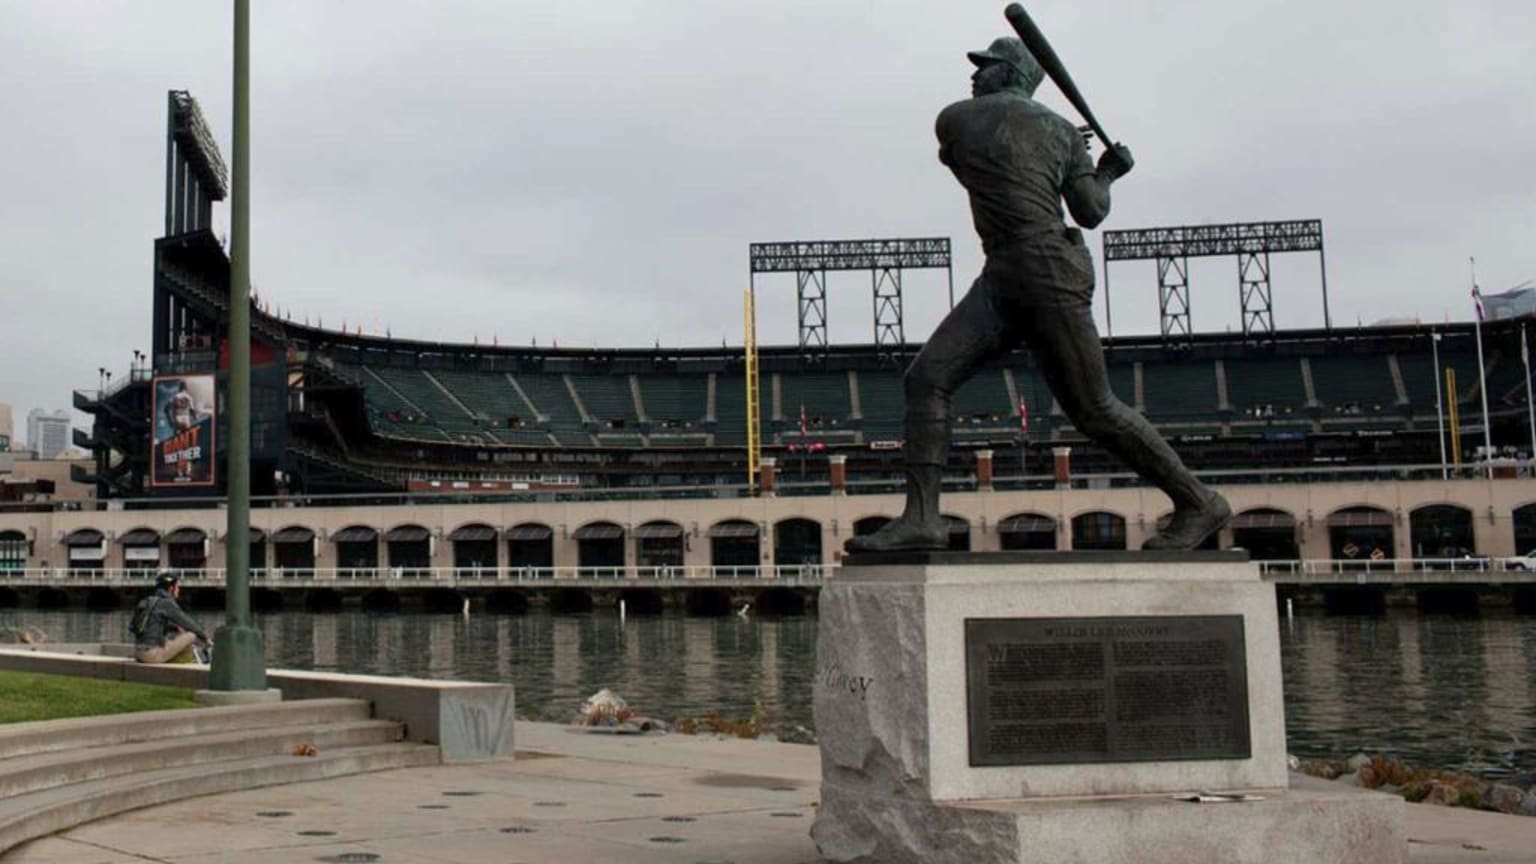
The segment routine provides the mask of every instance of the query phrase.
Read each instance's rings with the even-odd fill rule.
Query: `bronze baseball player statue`
[[[1095,269],[1079,229],[1065,226],[1062,201],[1077,225],[1092,229],[1109,215],[1111,185],[1134,167],[1130,151],[1119,143],[1106,150],[1095,166],[1076,127],[1031,98],[1043,77],[1041,66],[1021,40],[1007,36],[968,56],[977,68],[972,77],[973,98],[945,107],[936,122],[940,158],[966,190],[986,258],[982,274],[942,322],[905,373],[905,512],[876,533],[846,541],[849,552],[944,549],[948,535],[938,507],[942,472],[949,448],[951,396],[982,364],[1022,344],[1031,349],[1057,402],[1079,431],[1164,491],[1175,504],[1174,517],[1163,531],[1143,544],[1146,549],[1193,549],[1227,522],[1231,512],[1226,500],[1197,480],[1145,418],[1119,401],[1109,387],[1101,343],[1091,313]]]

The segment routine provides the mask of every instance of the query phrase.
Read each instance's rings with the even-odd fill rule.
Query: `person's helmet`
[[[1021,40],[1015,37],[1000,37],[992,42],[985,50],[968,52],[967,56],[978,67],[991,63],[1005,63],[1013,67],[1020,75],[1027,86],[1031,91],[1043,81],[1044,73],[1038,62]]]
[[[158,589],[169,589],[179,583],[179,577],[173,573],[166,571],[162,571],[157,575],[154,586]]]

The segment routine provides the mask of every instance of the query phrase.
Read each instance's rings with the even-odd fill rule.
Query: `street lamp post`
[[[249,93],[249,0],[234,0],[233,128],[233,157],[231,215],[228,400],[229,434],[226,469],[227,506],[226,553],[226,624],[218,629],[209,686],[212,691],[266,691],[264,651],[260,632],[251,625],[249,586],[250,404]]]

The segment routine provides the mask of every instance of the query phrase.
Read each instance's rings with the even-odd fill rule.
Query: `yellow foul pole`
[[[1449,397],[1450,429],[1453,466],[1459,469],[1461,465],[1461,454],[1459,412],[1459,400],[1455,382],[1455,367],[1447,367],[1445,371],[1446,391]]]
[[[760,423],[760,397],[758,355],[755,328],[755,311],[753,291],[744,291],[745,345],[745,370],[747,439],[748,457],[748,474],[747,481],[750,491],[756,492],[761,458]]]

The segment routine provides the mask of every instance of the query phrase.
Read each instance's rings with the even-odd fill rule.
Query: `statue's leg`
[[[1109,386],[1101,342],[1087,304],[1038,306],[1023,324],[1026,342],[1030,345],[1059,404],[1080,432],[1121,459],[1139,475],[1155,484],[1171,498],[1175,506],[1175,519],[1159,536],[1148,541],[1145,548],[1195,548],[1230,519],[1230,509],[1224,499],[1197,479],[1142,414],[1132,410],[1115,396]]]
[[[950,413],[952,394],[984,362],[1016,344],[1016,336],[996,311],[992,281],[985,271],[940,324],[904,374],[906,503],[902,515],[872,534],[848,539],[844,547],[851,552],[944,549],[948,544],[948,535],[939,510],[942,475],[949,449]]]

